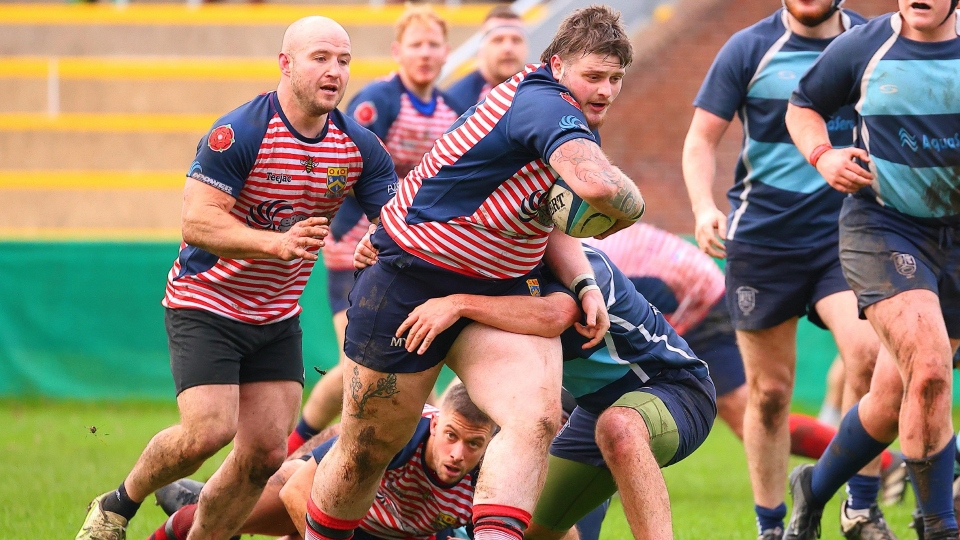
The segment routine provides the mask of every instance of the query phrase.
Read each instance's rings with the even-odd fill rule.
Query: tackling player
[[[830,330],[846,365],[846,407],[867,391],[879,345],[875,332],[856,315],[856,300],[841,271],[837,245],[837,220],[843,196],[830,187],[793,144],[783,122],[788,100],[800,77],[835,37],[864,21],[859,15],[840,9],[841,0],[784,0],[784,9],[734,35],[718,53],[694,103],[696,108],[683,151],[684,176],[696,220],[696,241],[707,254],[726,258],[726,299],[744,364],[749,394],[743,422],[744,438],[760,539],[779,540],[783,534],[784,496],[789,450],[788,415],[795,378],[797,318],[805,315],[816,325]],[[736,114],[743,124],[744,138],[733,186],[727,194],[732,210],[727,218],[718,209],[712,195],[717,145]],[[887,529],[875,508],[880,484],[878,462],[850,481],[851,495],[847,508],[857,513],[843,524],[854,528],[864,519],[873,521],[863,526],[869,529]],[[838,110],[829,120],[829,134],[834,146],[851,145],[855,111],[849,107]]]
[[[790,475],[794,506],[788,530],[789,539],[818,538],[822,507],[845,479],[898,436],[924,519],[924,539],[958,539],[958,528],[952,501],[951,484],[955,450],[951,416],[952,386],[951,358],[960,341],[960,150],[960,98],[957,93],[960,68],[960,23],[956,12],[957,0],[898,0],[899,12],[882,16],[836,40],[800,81],[787,114],[787,125],[798,148],[836,191],[854,194],[844,199],[840,222],[840,255],[844,273],[857,295],[860,312],[873,325],[884,344],[869,393],[845,415],[836,438],[815,466],[801,466]],[[856,148],[834,148],[827,136],[827,118],[841,107],[853,105],[857,109]]]
[[[235,446],[201,493],[192,538],[226,539],[242,524],[269,478],[283,462],[286,438],[302,397],[303,370],[299,299],[328,232],[326,225],[351,189],[367,215],[375,217],[395,186],[396,178],[389,156],[373,134],[336,110],[349,78],[350,39],[341,26],[325,17],[307,17],[287,28],[279,57],[281,78],[277,91],[265,93],[219,119],[199,145],[184,188],[182,245],[168,277],[163,305],[181,422],[155,435],[119,488],[93,500],[77,539],[123,540],[127,524],[149,493],[166,484],[195,472],[206,459],[234,440]]]

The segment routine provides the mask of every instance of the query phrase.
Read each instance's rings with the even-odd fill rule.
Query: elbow
[[[576,322],[580,320],[582,314],[578,304],[574,302],[572,298],[568,298],[569,301],[565,301],[562,306],[558,306],[556,310],[545,313],[543,323],[546,331],[544,337],[554,338],[559,336]]]

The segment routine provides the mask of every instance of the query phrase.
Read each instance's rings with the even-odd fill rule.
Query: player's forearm
[[[574,279],[583,274],[594,276],[594,272],[583,251],[583,247],[580,241],[555,229],[550,235],[544,256],[544,262],[563,285],[569,286]]]
[[[822,116],[814,110],[789,104],[786,116],[786,126],[794,143],[800,152],[805,158],[809,158],[814,149],[823,144],[830,144],[829,134],[826,123]]]
[[[458,312],[461,316],[501,330],[517,334],[534,335],[550,338],[558,336],[579,318],[579,308],[572,298],[561,292],[544,297],[512,296],[493,297],[469,295],[455,295],[455,302],[458,307]]]
[[[700,210],[717,208],[713,193],[713,186],[716,174],[716,146],[697,134],[690,133],[687,137],[683,148],[682,159],[682,171],[685,184],[692,208],[695,214]]]
[[[549,158],[550,164],[577,194],[596,209],[616,219],[635,221],[641,217],[644,211],[644,201],[636,184],[619,169],[611,164],[598,145],[590,139],[579,138],[564,143],[557,148]]]
[[[280,234],[275,232],[253,229],[244,225],[215,205],[204,205],[190,208],[185,207],[182,216],[182,230],[183,238],[186,243],[227,259],[270,259],[278,257],[277,250]]]

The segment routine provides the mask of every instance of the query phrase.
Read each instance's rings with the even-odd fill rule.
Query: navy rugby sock
[[[782,530],[784,527],[784,520],[787,510],[785,503],[781,503],[780,505],[774,508],[766,508],[755,504],[755,511],[757,518],[758,534],[763,534],[763,531],[779,528]]]
[[[142,504],[132,500],[127,494],[124,483],[121,483],[118,489],[113,492],[102,500],[102,510],[109,511],[121,515],[129,521],[137,512]]]
[[[877,502],[880,486],[880,477],[858,474],[852,477],[847,483],[848,503],[848,508],[852,510],[863,510],[868,509]]]
[[[838,432],[814,467],[811,480],[811,490],[815,504],[824,505],[848,479],[852,478],[863,467],[882,453],[890,443],[878,441],[869,435],[864,429],[859,417],[859,402],[850,409],[841,422]]]
[[[925,459],[905,459],[915,493],[921,510],[923,514],[925,536],[943,531],[958,529],[957,519],[954,514],[952,490],[952,476],[956,437],[952,437],[946,446],[938,452]]]

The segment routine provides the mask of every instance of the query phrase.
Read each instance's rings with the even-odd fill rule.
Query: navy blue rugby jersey
[[[727,194],[731,209],[728,219],[728,239],[776,247],[798,247],[819,245],[836,239],[838,218],[843,195],[830,187],[793,144],[784,122],[788,101],[800,78],[834,39],[813,39],[800,36],[790,30],[785,9],[781,10],[732,36],[718,54],[693,104],[728,121],[738,116],[743,126],[743,143],[736,169],[734,183]],[[851,146],[856,115],[852,107],[839,108],[828,120],[831,142],[836,147]],[[841,16],[845,30],[865,22],[859,14],[844,10]]]

